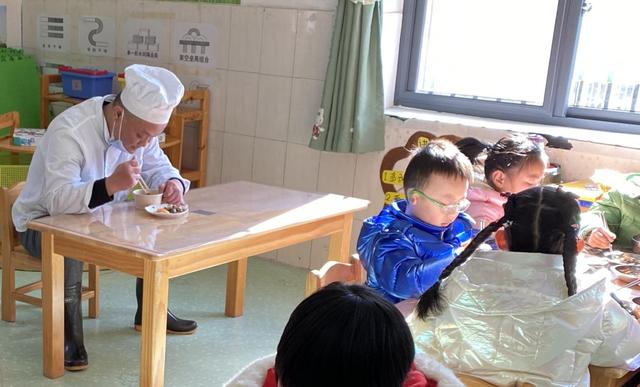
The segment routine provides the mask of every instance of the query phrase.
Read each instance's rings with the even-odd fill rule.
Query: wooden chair
[[[391,149],[384,155],[380,166],[379,175],[381,187],[385,197],[385,204],[388,204],[398,199],[404,198],[403,187],[403,177],[404,173],[402,168],[395,167],[397,163],[410,159],[414,148],[424,146],[434,139],[443,139],[448,140],[454,143],[460,140],[460,136],[450,135],[437,136],[429,132],[419,131],[412,134],[404,146],[396,147]]]
[[[0,231],[2,243],[2,321],[14,322],[16,318],[16,301],[24,302],[42,308],[42,299],[27,294],[42,288],[41,280],[16,288],[15,283],[15,271],[17,267],[35,271],[41,271],[41,261],[29,255],[25,249],[19,244],[12,220],[11,211],[12,206],[24,186],[24,182],[20,182],[10,189],[2,187],[0,193]],[[99,268],[95,265],[89,265],[89,286],[82,291],[82,299],[89,299],[89,318],[96,318],[99,313]]]
[[[463,383],[466,387],[495,387],[495,385],[485,381],[479,378],[464,374],[460,374],[456,373],[456,375]]]
[[[14,131],[19,125],[20,120],[19,116],[19,112],[14,111],[3,114],[0,115],[0,130],[8,129],[7,134],[3,135],[0,135],[0,145],[4,147],[5,146],[10,146],[14,132]],[[12,152],[10,162],[15,165],[18,161],[18,155]]]
[[[466,387],[495,387],[496,385],[485,381],[481,379],[470,375],[464,374],[460,374],[456,373],[456,376],[463,382]],[[535,387],[535,385],[531,383],[527,382],[523,382],[517,381],[514,387]]]
[[[349,263],[343,263],[335,261],[329,261],[324,264],[320,270],[313,270],[308,273],[306,281],[305,296],[309,296],[321,288],[333,282],[338,281],[348,283],[363,284],[366,278],[366,274],[357,254],[351,256]]]
[[[0,139],[11,138],[16,127],[19,127],[19,112],[14,111],[3,114],[0,115],[0,129],[9,128],[8,136],[0,136]]]
[[[590,385],[600,387],[618,387],[622,386],[635,376],[640,371],[630,371],[622,369],[610,367],[600,367],[591,365],[589,366],[590,378]]]

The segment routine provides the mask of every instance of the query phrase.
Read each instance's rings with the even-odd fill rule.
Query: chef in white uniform
[[[173,111],[184,95],[184,87],[175,74],[163,68],[135,64],[125,68],[126,86],[121,94],[91,98],[64,111],[51,122],[33,157],[25,186],[13,207],[12,216],[22,244],[34,257],[41,257],[40,232],[26,228],[30,220],[50,215],[88,213],[108,203],[125,200],[128,192],[142,177],[152,187],[158,187],[163,193],[163,202],[176,204],[181,203],[190,183],[179,174],[159,147],[157,136],[163,132]],[[65,369],[78,370],[87,368],[88,360],[83,339],[80,292],[83,264],[65,256],[64,273],[65,339]],[[180,319],[168,312],[167,332],[185,334],[192,333],[198,327],[195,321]],[[142,298],[142,279],[137,279],[138,310],[133,325],[138,329],[141,324]]]

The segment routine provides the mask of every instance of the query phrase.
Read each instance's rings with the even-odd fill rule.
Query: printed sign
[[[395,202],[396,200],[405,199],[405,195],[403,193],[399,192],[386,192],[385,194],[385,198],[384,202],[385,204],[389,204]]]
[[[115,57],[115,22],[112,17],[94,16],[80,16],[79,23],[78,46],[81,53],[90,56],[104,56]]]
[[[426,146],[429,142],[430,141],[428,137],[419,137],[417,141],[417,146],[421,148],[422,147]]]
[[[384,170],[381,178],[383,183],[398,185],[402,185],[403,183],[403,174],[405,174],[401,171],[393,170]]]
[[[197,23],[176,23],[174,31],[173,63],[182,64],[190,64],[202,66],[213,66],[213,43],[214,29],[213,25]]]
[[[165,40],[166,24],[168,22],[155,19],[128,19],[125,26],[125,32],[124,57],[135,60],[146,59],[158,61],[164,61],[168,47]]]
[[[37,40],[39,48],[46,51],[64,52],[68,52],[68,27],[66,21],[68,17],[65,16],[39,15],[36,20],[37,26]]]

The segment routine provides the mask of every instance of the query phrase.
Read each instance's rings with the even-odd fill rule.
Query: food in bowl
[[[167,204],[162,207],[160,207],[156,209],[156,213],[165,213],[176,214],[185,212],[187,210],[187,206],[182,205]]]
[[[149,205],[159,205],[161,202],[163,194],[156,189],[153,189],[147,192],[142,189],[135,189],[133,193],[135,204],[136,209],[143,209]]]
[[[614,267],[613,268],[614,272],[618,279],[628,282],[633,281],[640,278],[640,265],[619,265]]]
[[[623,263],[636,264],[640,263],[637,258],[637,257],[631,254],[627,253],[624,253],[620,256],[619,260]]]
[[[639,275],[640,273],[640,268],[633,266],[621,266],[617,268],[618,271],[624,274],[631,275]]]

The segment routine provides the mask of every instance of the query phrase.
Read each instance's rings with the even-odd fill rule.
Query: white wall
[[[6,5],[2,4],[0,4],[0,43],[6,43],[7,39],[7,9]]]
[[[22,47],[21,20],[21,6],[22,0],[0,0],[0,8],[4,8],[4,11],[0,11],[0,24],[5,20],[6,22],[4,32],[7,36],[0,36],[0,40],[5,41],[8,47]],[[0,31],[1,35],[3,31]]]

